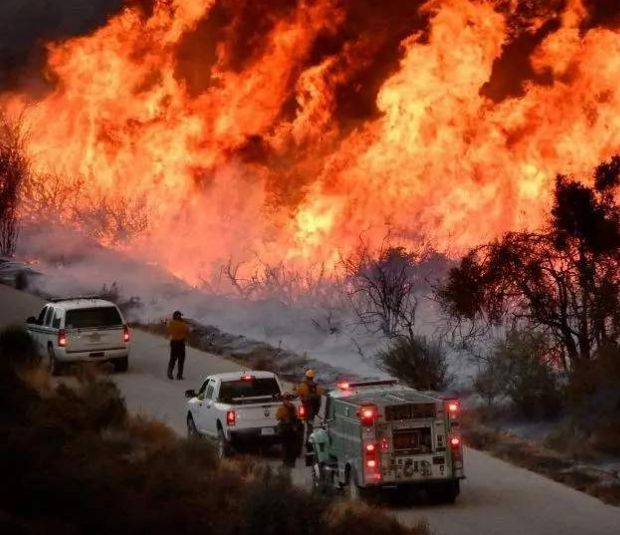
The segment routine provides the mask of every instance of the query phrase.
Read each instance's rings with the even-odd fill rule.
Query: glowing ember
[[[284,263],[306,269],[326,262],[328,267],[357,245],[361,233],[376,244],[390,231],[409,247],[424,239],[451,254],[512,229],[541,225],[555,173],[585,173],[620,149],[620,29],[583,25],[589,14],[580,0],[572,0],[561,14],[536,13],[518,24],[520,1],[433,0],[415,7],[421,23],[412,24],[394,72],[382,75],[375,98],[377,113],[347,120],[342,113],[344,89],[352,95],[368,89],[359,83],[360,71],[378,65],[379,36],[370,31],[349,40],[342,37],[351,19],[344,6],[334,0],[290,2],[265,19],[259,38],[248,38],[240,54],[237,36],[245,30],[236,14],[248,7],[244,1],[157,0],[151,13],[129,6],[92,35],[49,45],[48,74],[55,89],[34,104],[28,92],[0,95],[0,105],[14,114],[22,111],[31,131],[29,149],[38,170],[60,174],[67,187],[80,177],[88,188],[114,200],[141,199],[149,215],[148,231],[124,245],[143,257],[155,260],[191,281],[233,258],[251,262]],[[504,51],[520,34],[533,34],[555,17],[558,25],[539,40],[528,60],[532,72],[520,91],[492,99],[486,88]]]

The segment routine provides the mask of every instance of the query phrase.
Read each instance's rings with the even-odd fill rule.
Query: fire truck
[[[445,399],[435,394],[424,393],[399,384],[395,381],[372,381],[374,382],[342,383],[326,395],[324,422],[307,438],[306,465],[311,468],[314,486],[316,490],[341,489],[354,501],[374,490],[387,487],[408,489],[424,486],[431,500],[453,503],[460,492],[460,480],[464,479],[463,455],[459,426],[460,405],[458,399]]]

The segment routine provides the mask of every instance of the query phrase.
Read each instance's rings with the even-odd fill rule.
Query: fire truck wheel
[[[349,500],[353,502],[357,502],[366,498],[367,493],[365,489],[359,486],[357,480],[357,476],[354,470],[351,469],[348,476],[347,481],[347,485],[345,489],[346,496]]]
[[[460,482],[458,481],[451,481],[438,485],[432,485],[427,490],[429,498],[432,503],[455,503],[456,499],[460,492]]]
[[[312,489],[314,493],[320,494],[324,494],[326,489],[325,476],[323,467],[321,463],[314,463],[311,468],[312,472]]]

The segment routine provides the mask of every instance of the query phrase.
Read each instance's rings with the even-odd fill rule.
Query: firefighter
[[[321,406],[321,396],[322,392],[315,380],[315,371],[312,369],[308,369],[305,374],[305,379],[297,386],[296,390],[301,400],[304,409],[304,413],[306,421],[306,439],[309,437],[313,430],[314,421],[320,410]]]
[[[288,392],[284,392],[282,396],[282,404],[278,409],[276,413],[276,418],[278,422],[278,429],[282,440],[283,460],[283,466],[291,469],[295,467],[296,458],[300,455],[300,438],[303,427],[297,414],[297,410],[295,406],[292,402],[293,396]]]
[[[172,380],[174,368],[178,362],[177,373],[177,380],[183,380],[183,374],[186,351],[186,340],[190,332],[188,324],[183,319],[183,314],[178,310],[173,313],[173,317],[167,326],[167,333],[170,340],[170,357],[167,372],[168,378]]]

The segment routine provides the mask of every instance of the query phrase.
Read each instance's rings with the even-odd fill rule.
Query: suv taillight
[[[58,336],[57,343],[59,347],[66,347],[67,341],[66,335],[66,331],[64,329],[60,329],[58,332]]]
[[[124,324],[123,329],[123,339],[124,343],[129,343],[130,339],[130,331],[128,326]]]
[[[233,410],[228,410],[226,414],[226,421],[228,426],[235,426],[236,422],[236,412]]]

